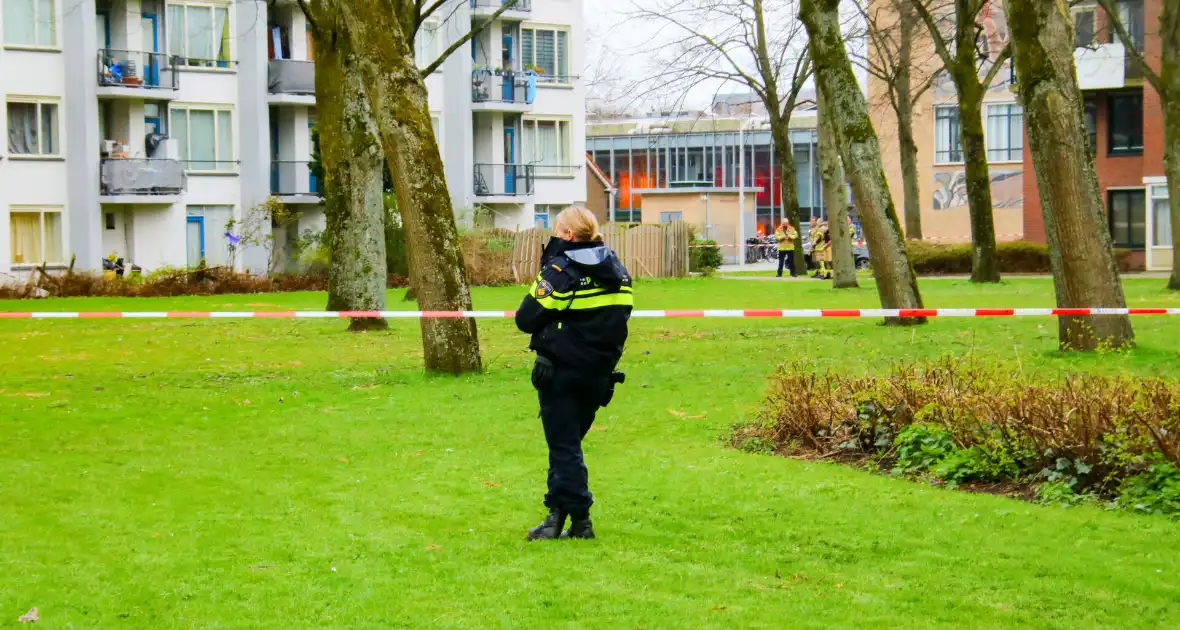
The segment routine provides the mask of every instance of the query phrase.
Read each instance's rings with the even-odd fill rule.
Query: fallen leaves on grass
[[[670,414],[679,418],[686,419],[701,419],[705,417],[704,415],[688,415],[686,412],[669,408],[666,409]]]
[[[36,622],[40,620],[38,608],[33,607],[24,615],[18,618],[18,622],[25,623],[32,623]]]
[[[349,463],[349,459],[346,457],[341,457],[337,459],[339,460],[338,461],[342,463]]]
[[[51,394],[40,392],[18,392],[16,393],[6,394],[7,397],[17,397],[38,398],[47,397]]]
[[[427,551],[439,551],[443,549],[443,547],[439,545],[435,544],[429,544],[425,547]]]

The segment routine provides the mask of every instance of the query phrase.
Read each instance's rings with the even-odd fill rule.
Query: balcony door
[[[159,52],[158,22],[156,14],[144,13],[141,16],[141,29],[143,40],[143,75],[146,85],[153,87],[160,87],[160,68],[155,53]]]
[[[189,268],[195,268],[199,266],[205,255],[204,217],[200,216],[188,216],[186,222],[186,263]]]
[[[505,127],[503,131],[504,149],[505,189],[505,193],[511,195],[516,193],[515,136],[515,129],[510,127]]]

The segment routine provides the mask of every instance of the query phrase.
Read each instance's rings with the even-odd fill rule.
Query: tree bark
[[[1065,0],[1009,0],[1007,4],[1020,96],[1024,109],[1027,133],[1033,159],[1050,253],[1058,308],[1092,307],[1125,307],[1125,298],[1116,265],[1093,161],[1089,157],[1088,138],[1084,124],[1081,95],[1077,85],[1069,7]],[[1108,346],[1121,347],[1133,344],[1134,334],[1127,316],[1059,317],[1059,343],[1063,350],[1086,351]]]
[[[984,88],[980,85],[973,61],[969,70],[972,76],[957,81],[960,117],[960,140],[964,156],[973,256],[971,281],[977,283],[995,283],[1001,281],[996,256],[996,245],[990,177],[982,114]]]
[[[772,113],[770,117],[775,157],[780,167],[780,176],[783,213],[796,232],[793,255],[796,272],[805,275],[806,265],[803,249],[799,202],[793,153],[793,145],[790,140],[789,127],[789,119]]]
[[[375,127],[360,75],[356,69],[347,46],[341,46],[340,24],[326,18],[315,32],[318,52],[316,82],[320,147],[324,178],[326,228],[331,254],[328,282],[328,310],[349,311],[380,311],[385,309],[387,279],[384,240],[384,207],[382,195],[382,159],[375,135]],[[357,331],[387,328],[386,320],[379,318],[353,318],[348,330]]]
[[[899,17],[898,26],[899,30],[898,65],[894,83],[891,87],[895,95],[895,112],[897,119],[900,164],[902,172],[904,203],[905,236],[909,239],[922,240],[920,187],[918,165],[918,148],[914,140],[913,117],[913,94],[911,71],[914,29],[918,26],[911,0],[901,0],[898,4]]]
[[[1160,20],[1160,36],[1162,49],[1159,92],[1163,111],[1165,151],[1165,173],[1168,183],[1171,225],[1171,240],[1173,249],[1172,268],[1168,288],[1172,290],[1180,290],[1180,4],[1173,2],[1164,2]]]
[[[854,75],[842,35],[839,12],[840,0],[800,0],[800,16],[809,34],[809,45],[814,63],[818,88],[829,105],[842,157],[850,177],[854,195],[872,260],[872,269],[883,308],[913,309],[922,308],[922,301],[913,269],[906,255],[902,233],[883,168],[879,143],[868,114],[867,104]],[[907,325],[925,323],[925,318],[886,318],[886,324]]]
[[[835,130],[833,128],[833,115],[827,111],[827,101],[817,94],[819,103],[818,110],[818,148],[820,172],[825,205],[828,209],[828,214],[833,262],[833,287],[837,289],[858,287],[852,237],[848,225],[847,205],[844,179],[840,162]]]
[[[470,311],[472,302],[452,205],[444,176],[443,165],[431,125],[426,86],[414,60],[412,41],[418,16],[417,3],[405,0],[391,3],[386,0],[324,0],[320,3],[342,14],[356,48],[359,66],[396,192],[405,230],[410,283],[418,290],[418,304],[423,311]],[[421,322],[426,370],[456,374],[482,370],[475,319],[467,318],[424,318]]]

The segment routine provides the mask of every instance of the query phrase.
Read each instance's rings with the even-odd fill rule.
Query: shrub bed
[[[972,272],[972,249],[970,244],[942,244],[914,241],[906,242],[907,254],[918,275],[966,275]],[[1046,274],[1052,272],[1048,245],[1026,241],[1012,241],[997,243],[997,254],[1000,271],[1008,274],[1031,273]],[[1115,250],[1116,260],[1121,271],[1130,271],[1130,250]]]
[[[848,377],[833,373],[817,373],[804,364],[785,366],[774,373],[757,422],[733,427],[731,445],[749,451],[770,451],[789,456],[819,456],[864,464],[894,475],[922,478],[951,487],[967,484],[1016,484],[1022,494],[1057,503],[1071,503],[1093,498],[1117,506],[1153,513],[1180,514],[1180,381],[1077,375],[1053,382],[1036,382],[997,365],[951,361],[895,366],[884,376]]]

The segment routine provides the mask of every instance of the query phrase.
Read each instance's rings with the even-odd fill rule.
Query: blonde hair
[[[574,240],[578,242],[600,241],[604,239],[600,232],[598,221],[592,212],[583,207],[573,206],[564,210],[558,215],[555,226],[558,232],[568,230],[572,232]]]

